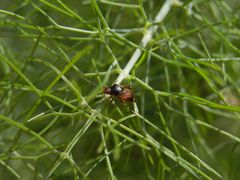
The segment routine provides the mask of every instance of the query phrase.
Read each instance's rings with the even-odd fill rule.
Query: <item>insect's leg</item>
[[[112,95],[110,98],[110,102],[113,102],[113,98],[114,99]]]

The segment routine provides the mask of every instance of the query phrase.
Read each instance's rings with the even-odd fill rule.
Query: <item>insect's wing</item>
[[[123,92],[119,95],[118,96],[119,99],[124,102],[132,102],[134,100],[134,96],[131,89],[129,88],[123,88]]]

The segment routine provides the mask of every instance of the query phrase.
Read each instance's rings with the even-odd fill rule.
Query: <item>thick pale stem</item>
[[[116,84],[120,84],[129,74],[131,70],[136,63],[140,56],[141,56],[142,52],[138,47],[133,54],[129,61],[123,70],[118,77],[115,82]],[[169,11],[173,3],[177,1],[175,0],[166,0],[166,1],[155,18],[154,23],[156,23],[160,22],[165,18]],[[146,46],[152,38],[153,34],[156,30],[157,29],[157,25],[153,25],[155,26],[150,26],[146,31],[140,43],[141,47],[145,48]]]

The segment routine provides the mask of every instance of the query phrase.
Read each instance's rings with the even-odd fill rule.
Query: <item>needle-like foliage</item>
[[[240,179],[239,169],[240,165],[240,56],[240,16],[239,11],[240,1],[234,0],[122,0],[54,0],[0,0],[0,179],[163,179]],[[115,83],[130,87],[133,91],[136,101],[122,103],[116,98],[112,98],[102,92],[104,88]]]

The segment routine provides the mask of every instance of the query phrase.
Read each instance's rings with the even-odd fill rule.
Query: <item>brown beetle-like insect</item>
[[[125,102],[133,102],[134,100],[134,96],[131,88],[123,86],[117,85],[119,84],[115,84],[110,87],[105,87],[103,91],[106,94],[110,94],[108,95],[114,96],[120,99],[120,101]]]

